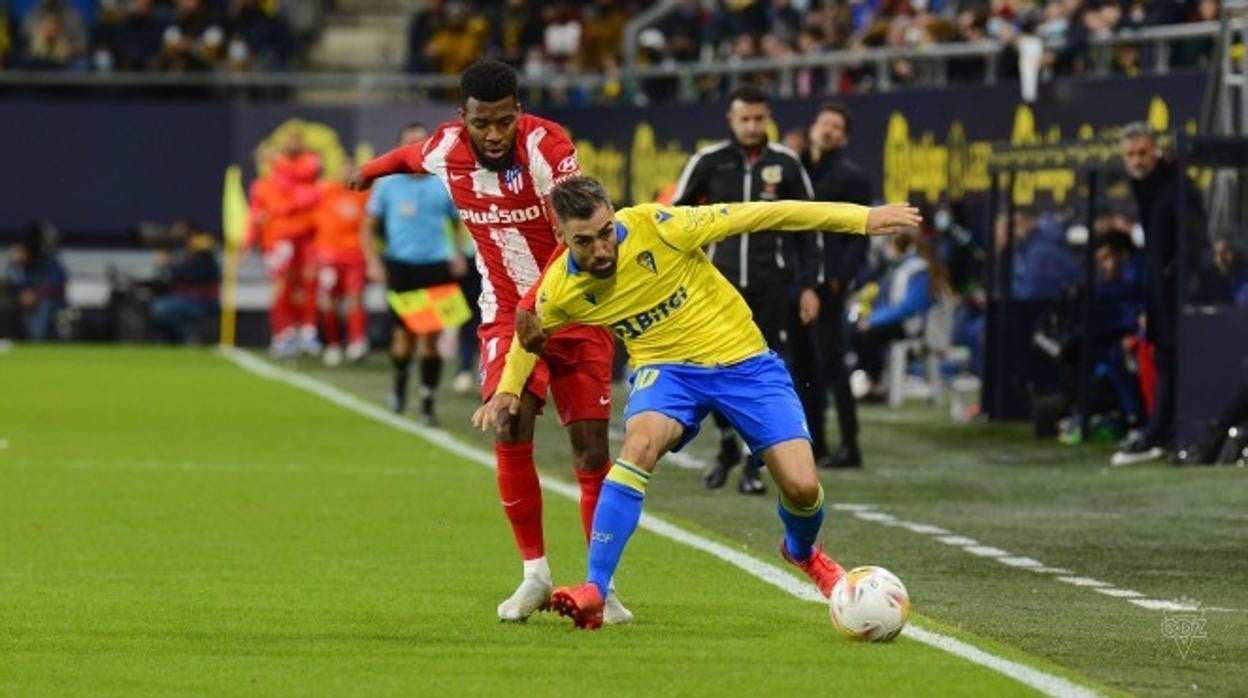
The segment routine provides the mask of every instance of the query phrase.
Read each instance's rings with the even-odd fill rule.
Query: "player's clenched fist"
[[[894,203],[871,208],[868,213],[866,233],[871,234],[892,234],[916,227],[921,223],[922,218],[917,208],[907,203]]]
[[[519,397],[510,393],[496,392],[490,400],[476,410],[472,417],[472,424],[484,432],[493,427],[503,429],[511,418],[518,414],[520,405]]]

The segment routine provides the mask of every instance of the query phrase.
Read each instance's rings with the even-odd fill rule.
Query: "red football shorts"
[[[558,330],[547,342],[543,352],[525,388],[545,403],[548,391],[553,398],[562,424],[585,420],[608,420],[611,413],[611,381],[615,343],[613,336],[606,328],[575,325]],[[506,357],[514,336],[514,325],[509,322],[482,326],[478,333],[480,343],[482,399],[487,400],[494,394],[501,379]]]
[[[277,279],[284,278],[294,272],[315,266],[312,235],[280,239],[264,252],[263,258],[265,266],[270,278]]]
[[[366,284],[366,266],[364,258],[361,256],[357,258],[343,257],[323,257],[320,261],[318,276],[318,283],[321,293],[331,297],[348,296],[362,293]]]

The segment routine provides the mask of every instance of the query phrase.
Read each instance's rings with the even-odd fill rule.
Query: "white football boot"
[[[548,607],[553,589],[553,580],[545,557],[524,562],[525,570],[522,581],[513,594],[498,605],[497,611],[500,621],[509,622],[524,622],[535,612]]]
[[[634,614],[622,604],[618,596],[613,581],[609,587],[607,596],[604,602],[603,613],[603,622],[608,625],[625,624],[632,622],[634,619]]]

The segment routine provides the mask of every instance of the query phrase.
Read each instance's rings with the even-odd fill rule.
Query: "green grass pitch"
[[[772,695],[783,691],[992,696],[1032,693],[1013,679],[906,637],[888,646],[853,644],[836,636],[821,605],[800,601],[722,561],[651,533],[636,536],[616,580],[638,623],[586,634],[545,613],[520,626],[499,624],[493,609],[518,581],[519,565],[488,469],[288,385],[262,379],[211,353],[146,349],[18,347],[0,357],[0,696],[295,695],[620,695]],[[907,581],[923,627],[964,639],[990,652],[1106,692],[1232,694],[1248,686],[1248,571],[1244,472],[1230,469],[1182,473],[1158,467],[1108,472],[1101,452],[1037,444],[1014,428],[954,427],[927,410],[866,413],[867,471],[825,476],[830,501],[862,503],[1164,600],[1183,595],[1224,610],[1206,612],[1205,635],[1183,653],[1161,632],[1164,613],[972,555],[923,535],[830,510],[826,533],[831,549],[849,564],[885,564]],[[664,465],[651,489],[649,512],[777,565],[774,501],[701,490],[696,471]],[[583,576],[584,548],[575,503],[547,495],[545,513],[548,547],[557,582]],[[294,367],[369,400],[380,398],[387,378],[383,361],[331,372],[307,362]],[[538,454],[545,473],[568,480],[566,440],[551,415],[542,419]],[[476,446],[489,445],[465,425],[472,400],[445,395],[440,406],[449,432]],[[708,456],[701,442],[691,456]]]

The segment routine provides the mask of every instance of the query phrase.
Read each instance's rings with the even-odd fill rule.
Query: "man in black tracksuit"
[[[1197,259],[1204,244],[1203,211],[1195,186],[1189,183],[1184,203],[1185,220],[1178,218],[1180,179],[1183,175],[1175,162],[1161,160],[1155,136],[1145,123],[1133,123],[1122,129],[1121,144],[1124,166],[1132,180],[1133,193],[1137,206],[1137,220],[1144,232],[1145,242],[1144,253],[1146,306],[1145,317],[1147,338],[1155,345],[1156,391],[1155,405],[1146,427],[1113,456],[1111,465],[1125,465],[1160,458],[1171,444],[1175,414],[1176,392],[1175,380],[1179,316],[1179,284],[1178,271],[1181,249],[1188,260]],[[1186,236],[1186,244],[1180,247],[1180,236]]]
[[[820,302],[819,318],[813,326],[794,325],[795,374],[811,432],[815,458],[819,467],[861,467],[862,459],[859,447],[856,403],[851,391],[845,360],[845,301],[866,261],[870,242],[865,237],[824,233],[817,240],[822,249],[818,291]],[[811,145],[803,155],[803,163],[813,182],[815,200],[870,205],[871,184],[861,167],[843,156],[852,125],[851,114],[843,104],[829,103],[822,106],[811,129]],[[828,451],[825,436],[826,395],[829,385],[833,392],[842,444],[834,454]]]
[[[749,84],[732,92],[728,119],[733,138],[701,149],[686,164],[673,195],[673,205],[691,205],[739,201],[810,200],[814,192],[796,153],[783,146],[767,141],[766,128],[771,116],[764,91]],[[814,236],[772,232],[759,232],[746,236],[736,236],[710,246],[707,251],[713,263],[743,295],[770,349],[788,359],[789,321],[796,299],[809,322],[818,314],[817,284],[818,254]],[[716,466],[706,474],[705,485],[712,490],[723,485],[729,471],[741,459],[741,449],[728,422],[719,413],[712,413],[720,432],[721,446]],[[749,495],[765,493],[765,487],[759,475],[762,463],[754,454],[743,471],[738,490]]]

